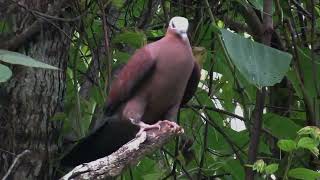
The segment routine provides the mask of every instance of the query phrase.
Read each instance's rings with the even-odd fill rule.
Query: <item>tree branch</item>
[[[252,164],[257,160],[257,156],[259,151],[259,146],[260,138],[262,130],[262,118],[265,101],[266,91],[265,87],[261,87],[263,88],[256,91],[256,105],[253,111],[252,117],[251,120],[252,126],[250,130],[250,140],[248,154],[248,164]],[[273,30],[272,11],[272,0],[264,0],[263,15],[263,33],[259,38],[262,42],[264,44],[268,46],[270,46]],[[254,178],[254,173],[251,167],[249,168],[247,167],[245,172],[246,176],[246,180],[253,180]]]
[[[173,126],[169,124],[164,121],[160,122],[161,130],[149,130],[144,133],[140,136],[135,138],[107,157],[101,158],[91,162],[82,164],[76,167],[71,171],[61,178],[61,180],[69,180],[74,179],[78,180],[89,179],[102,179],[114,177],[121,174],[127,167],[136,163],[147,154],[151,152],[156,150],[167,142],[174,137],[183,133],[183,129],[178,126]]]

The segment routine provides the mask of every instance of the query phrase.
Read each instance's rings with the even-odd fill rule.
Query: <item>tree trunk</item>
[[[61,127],[61,123],[49,120],[55,113],[60,110],[62,106],[65,87],[65,73],[68,57],[68,49],[70,45],[70,40],[67,36],[71,37],[72,29],[69,23],[51,20],[47,21],[40,18],[41,21],[39,31],[26,39],[29,39],[19,47],[19,51],[35,59],[60,68],[60,70],[52,70],[14,66],[12,78],[5,85],[5,91],[7,98],[6,105],[1,110],[0,129],[0,177],[2,177],[7,173],[10,166],[17,155],[26,150],[30,150],[30,152],[23,155],[15,165],[8,177],[15,179],[52,179],[54,176],[54,167],[56,162],[52,160],[57,158],[59,130]],[[49,0],[34,0],[24,1],[20,0],[19,4],[10,4],[13,9],[11,12],[6,12],[5,20],[10,22],[13,26],[14,35],[20,34],[30,27],[36,21],[40,19],[29,12],[30,9],[47,14],[57,1]],[[55,12],[61,12],[60,8],[55,10]],[[53,22],[55,27],[48,23]]]

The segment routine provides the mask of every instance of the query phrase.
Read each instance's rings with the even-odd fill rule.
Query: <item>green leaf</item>
[[[309,98],[316,98],[317,96],[316,90],[315,87],[315,82],[316,80],[318,84],[320,83],[320,79],[317,77],[320,77],[320,71],[318,71],[316,75],[314,75],[313,68],[313,66],[318,66],[315,68],[320,69],[320,64],[318,63],[314,65],[313,65],[311,57],[311,53],[310,49],[307,48],[303,49],[298,48],[298,57],[299,55],[301,69],[302,75],[300,75],[304,78],[304,82],[303,85],[306,91]],[[287,76],[288,78],[292,83],[294,88],[298,95],[302,98],[302,92],[299,84],[298,77],[294,69],[292,69],[288,72]],[[315,55],[314,59],[315,61],[320,62],[320,57],[316,55]],[[315,80],[314,76],[315,77],[317,78]]]
[[[8,80],[12,75],[12,72],[7,66],[0,64],[0,82],[4,82]]]
[[[318,143],[313,139],[309,137],[302,137],[298,142],[297,146],[303,148],[310,150],[315,156],[318,156],[319,154],[319,149],[316,147],[320,144]]]
[[[273,164],[271,164],[265,167],[265,170],[266,174],[271,174],[275,173],[278,169],[279,165],[275,163]]]
[[[63,121],[67,119],[67,114],[63,112],[57,112],[57,114],[56,112],[54,116],[49,119],[52,121]]]
[[[41,62],[34,59],[30,57],[20,53],[4,50],[0,50],[0,61],[7,62],[5,63],[16,64],[31,67],[36,67],[40,68],[53,69],[57,70],[58,68],[55,67]]]
[[[223,167],[224,168],[226,172],[230,173],[232,175],[232,179],[237,180],[241,180],[245,179],[244,168],[240,163],[239,160],[235,160],[231,159],[233,160],[229,160],[226,162],[225,163]]]
[[[296,137],[296,136],[297,131],[302,127],[295,123],[290,119],[286,117],[271,113],[268,113],[263,115],[263,123],[264,127],[268,129],[271,133],[271,134],[280,139],[288,139],[286,138],[292,139]]]
[[[113,55],[113,59],[115,59],[117,63],[124,64],[127,62],[131,55],[125,52],[118,51],[114,51]]]
[[[102,21],[100,19],[98,20],[94,18],[96,18],[94,15],[88,14],[87,18],[84,19],[84,24],[85,22],[84,28],[87,35],[87,40],[90,47],[96,47],[97,42],[96,41],[100,39],[104,38],[104,34]]]
[[[146,43],[146,38],[144,33],[142,32],[126,31],[114,37],[114,38],[112,42],[115,43],[126,43],[130,45],[131,45],[136,48],[140,48],[142,46]]]
[[[251,2],[253,6],[260,11],[262,16],[263,16],[263,4],[264,0],[249,0],[250,4]],[[275,8],[272,2],[272,10],[271,14],[273,14],[275,10]]]
[[[289,65],[292,57],[290,54],[278,50],[250,40],[224,29],[220,29],[224,42],[225,46],[231,59],[235,65],[238,70],[243,74],[246,80],[260,88],[264,86],[271,86],[281,81],[286,73],[289,69]]]
[[[290,152],[296,149],[296,145],[297,146],[295,141],[291,140],[279,140],[277,144],[280,149],[287,152]]]
[[[311,126],[307,126],[303,128],[298,131],[298,135],[306,135],[313,134],[315,130],[315,127]]]
[[[308,149],[310,149],[318,146],[318,143],[313,139],[309,137],[302,137],[298,142],[297,146],[300,147]]]
[[[262,160],[257,160],[253,165],[252,169],[258,172],[258,173],[262,173],[265,169],[266,165],[264,161]]]
[[[303,168],[294,168],[296,169],[291,169],[288,173],[289,177],[295,178],[298,179],[308,180],[312,180],[316,179],[320,177],[320,173],[314,171],[309,169]]]
[[[10,27],[8,22],[6,21],[4,21],[0,20],[0,32],[2,33],[6,33],[10,32],[12,28]]]
[[[125,1],[123,0],[112,0],[112,4],[118,8],[121,8],[123,5]]]
[[[159,171],[158,173],[154,173],[145,175],[143,177],[144,180],[159,179],[161,179],[161,174]]]
[[[314,126],[307,126],[303,128],[298,131],[298,133],[300,136],[303,135],[311,135],[315,140],[320,141],[320,129],[318,127]]]

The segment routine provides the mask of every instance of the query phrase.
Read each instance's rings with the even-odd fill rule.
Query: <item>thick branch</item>
[[[135,138],[107,157],[101,158],[91,162],[82,164],[76,167],[62,178],[60,180],[69,180],[74,179],[78,180],[87,179],[102,179],[114,177],[121,174],[125,168],[136,163],[147,154],[153,151],[158,149],[175,136],[179,135],[183,133],[183,129],[178,126],[173,126],[169,124],[164,121],[160,122],[161,130],[149,130],[145,133],[140,136]]]
[[[248,164],[252,164],[257,160],[257,156],[259,151],[259,146],[260,138],[262,130],[262,118],[265,101],[266,91],[265,87],[261,87],[263,88],[260,90],[258,89],[256,93],[256,105],[253,111],[252,117],[251,119],[252,125],[250,133],[250,138],[248,154]],[[262,37],[261,35],[259,39],[263,42],[262,43],[268,46],[270,46],[272,34],[273,32],[273,24],[271,12],[272,12],[272,0],[264,0],[264,6],[263,11],[264,9],[263,20],[263,32]],[[253,168],[246,168],[246,180],[253,180],[254,178],[254,173],[252,169]]]
[[[245,20],[252,32],[255,37],[261,37],[261,36],[263,33],[264,32],[263,25],[260,20],[253,8],[251,6],[247,5],[245,8],[244,14]]]

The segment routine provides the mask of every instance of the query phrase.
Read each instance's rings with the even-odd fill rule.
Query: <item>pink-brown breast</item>
[[[144,84],[139,90],[136,95],[140,97],[146,101],[146,105],[145,112],[141,120],[148,123],[154,123],[157,121],[162,120],[163,117],[169,109],[171,107],[178,104],[179,105],[184,94],[186,86],[193,69],[194,64],[194,60],[189,43],[190,42],[185,42],[178,38],[166,37],[158,41],[150,44],[145,48],[149,49],[153,57],[156,58],[156,66],[152,75]]]

